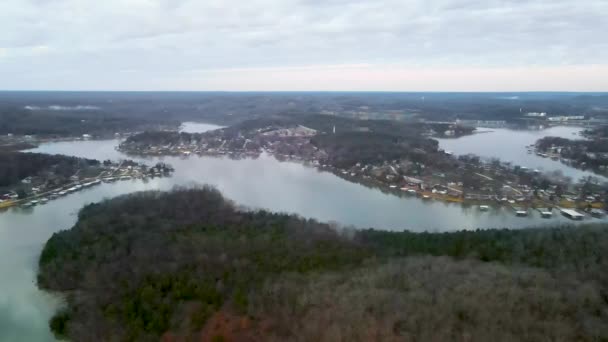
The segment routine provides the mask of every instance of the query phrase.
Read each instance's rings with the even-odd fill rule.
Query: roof
[[[585,216],[576,211],[571,209],[561,209],[561,212],[567,215],[574,217],[582,217]]]

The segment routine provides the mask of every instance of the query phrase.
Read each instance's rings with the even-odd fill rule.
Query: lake
[[[559,170],[565,175],[575,180],[588,176],[593,176],[604,179],[605,178],[586,171],[573,168],[548,158],[539,157],[534,153],[528,155],[526,146],[533,144],[540,138],[548,136],[554,136],[571,139],[583,139],[578,134],[583,130],[579,127],[567,126],[557,126],[542,130],[520,130],[480,128],[479,131],[489,131],[485,133],[480,133],[453,139],[438,139],[441,148],[459,155],[471,153],[486,158],[496,158],[533,169],[537,169],[544,172]]]
[[[0,285],[0,341],[42,341],[53,340],[46,322],[61,303],[57,297],[38,290],[35,283],[38,256],[44,243],[56,231],[69,228],[77,221],[76,213],[85,204],[122,194],[149,189],[170,189],[175,186],[187,186],[199,184],[210,184],[217,187],[227,197],[241,205],[293,213],[325,221],[333,221],[362,228],[373,227],[384,229],[446,231],[465,229],[500,227],[519,228],[551,224],[572,223],[560,215],[548,220],[540,218],[535,212],[528,218],[515,217],[511,210],[503,209],[481,212],[475,207],[466,208],[459,205],[408,198],[402,198],[346,181],[328,172],[321,172],[297,163],[276,161],[272,156],[263,155],[256,159],[232,160],[228,158],[192,157],[137,158],[150,164],[160,160],[174,165],[176,171],[172,177],[145,181],[133,180],[99,185],[30,209],[13,208],[0,214],[0,271],[2,278]],[[492,132],[456,139],[440,141],[443,147],[456,153],[465,153],[468,145],[476,153],[491,157],[494,150],[485,146],[496,140],[494,149],[499,149],[514,162],[531,167],[535,158],[526,164],[527,156],[524,149],[517,154],[518,147],[530,144],[529,132],[514,131],[512,138],[504,141],[502,129]],[[118,140],[47,143],[31,151],[37,152],[69,155],[99,159],[123,159],[128,157],[115,150]],[[193,131],[213,129],[218,126],[185,124],[183,130]],[[555,163],[564,173],[572,171],[562,164]],[[514,144],[511,149],[505,144]],[[522,153],[526,156],[517,160]]]

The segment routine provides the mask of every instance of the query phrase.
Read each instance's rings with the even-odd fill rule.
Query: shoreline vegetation
[[[0,144],[22,139],[27,142],[37,138],[46,139],[81,138],[85,136],[93,138],[112,138],[117,133],[121,134],[131,132],[165,129],[176,129],[179,125],[178,121],[159,118],[128,117],[123,114],[107,112],[96,106],[26,106],[22,107],[10,106],[0,102]]]
[[[534,148],[534,152],[538,155],[544,158],[550,158],[557,161],[558,160],[563,164],[579,169],[587,171],[588,170],[600,176],[608,177],[608,139],[604,133],[606,129],[604,126],[593,130],[584,131],[583,136],[587,138],[574,140],[560,137],[545,137],[536,141]]]
[[[232,158],[254,158],[263,153],[271,155],[279,160],[301,162],[318,169],[331,172],[344,179],[405,196],[415,196],[425,200],[434,200],[480,206],[505,206],[524,216],[536,208],[550,213],[552,208],[576,209],[591,213],[604,208],[606,200],[606,187],[598,181],[588,180],[583,184],[575,183],[564,177],[542,174],[538,171],[496,160],[484,161],[473,155],[454,157],[451,152],[439,149],[437,141],[430,138],[439,134],[445,136],[459,136],[473,133],[472,129],[453,125],[406,124],[376,120],[355,120],[325,115],[313,115],[305,117],[249,120],[236,125],[204,133],[146,132],[129,137],[118,146],[121,152],[132,155],[167,155],[187,157],[192,155],[225,156]]]
[[[150,191],[128,194],[81,208],[75,227],[54,234],[46,243],[40,256],[38,282],[39,288],[65,294],[67,306],[56,314],[49,324],[57,337],[78,340],[182,341],[187,339],[274,341],[307,340],[327,341],[344,340],[514,340],[533,341],[541,339],[595,341],[608,338],[607,263],[608,230],[600,225],[517,230],[499,229],[434,233],[391,232],[371,229],[351,230],[292,215],[239,209],[213,188],[178,188],[168,192]]]
[[[138,163],[131,160],[123,160],[116,162],[108,160],[103,161],[59,155],[53,155],[25,152],[0,152],[0,210],[16,206],[27,208],[43,204],[68,194],[107,182],[132,179],[146,179],[150,177],[167,177],[173,172],[172,166],[160,162],[151,167],[142,163]]]

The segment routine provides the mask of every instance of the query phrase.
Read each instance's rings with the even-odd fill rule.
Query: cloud
[[[218,0],[108,0],[93,2],[74,0],[3,0],[0,4],[0,73],[10,76],[0,79],[0,88],[10,89],[67,86],[79,88],[77,81],[63,79],[66,74],[84,79],[81,88],[98,79],[97,87],[114,87],[121,82],[143,90],[151,81],[161,79],[173,84],[189,72],[199,70],[250,68],[295,68],[312,65],[367,64],[379,70],[396,65],[423,68],[502,68],[606,65],[608,60],[608,40],[603,36],[608,30],[608,2],[601,0],[582,0],[574,4],[569,0],[509,0],[433,0],[250,0],[233,4]],[[139,84],[128,75],[120,70],[139,70]],[[105,84],[109,75],[119,79]],[[204,85],[190,84],[197,89]]]

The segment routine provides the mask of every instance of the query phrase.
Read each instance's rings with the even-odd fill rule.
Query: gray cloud
[[[364,63],[381,67],[388,66],[505,68],[515,67],[607,64],[608,58],[608,2],[604,0],[552,0],[511,1],[499,0],[381,0],[253,0],[231,3],[219,0],[202,1],[194,0],[106,0],[97,2],[76,0],[3,0],[0,4],[0,74],[9,76],[0,79],[0,88],[9,89],[21,88],[78,87],[78,80],[65,81],[65,76],[80,77],[84,88],[112,76],[120,79],[107,84],[97,83],[97,88],[114,87],[125,76],[124,82],[137,87],[130,74],[137,73],[141,80],[139,87],[145,88],[149,80],[161,75],[163,80],[177,79],[189,71],[205,69],[291,67]]]

